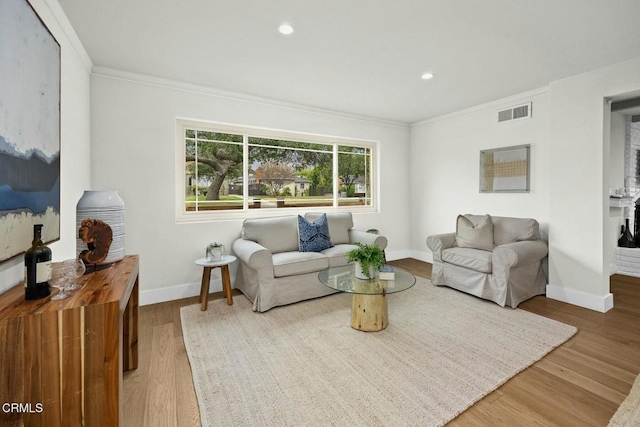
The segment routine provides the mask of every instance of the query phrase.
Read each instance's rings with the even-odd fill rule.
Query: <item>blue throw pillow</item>
[[[322,214],[319,218],[312,222],[307,221],[304,217],[298,215],[299,235],[299,252],[318,252],[333,247],[330,240],[328,225],[326,214]]]

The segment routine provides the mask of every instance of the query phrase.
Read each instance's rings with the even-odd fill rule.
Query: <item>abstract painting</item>
[[[530,145],[521,145],[494,149],[482,150],[480,153],[480,193],[497,192],[530,192]]]
[[[31,246],[34,224],[43,224],[43,241],[50,242],[60,238],[60,46],[44,24],[26,0],[0,0],[0,97],[0,263],[19,255]]]

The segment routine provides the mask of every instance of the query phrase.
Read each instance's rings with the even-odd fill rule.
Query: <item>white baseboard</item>
[[[385,253],[387,261],[400,260],[398,259],[410,258],[411,256],[411,251],[409,250],[401,250],[389,251],[385,250]]]
[[[158,289],[144,290],[139,292],[139,303],[141,306],[176,300],[200,295],[201,283],[198,282],[172,286]],[[222,290],[222,283],[220,279],[212,279],[210,283],[210,293],[221,292]]]
[[[139,303],[141,306],[176,300],[200,295],[201,282],[196,282],[166,287],[157,289],[141,290],[139,296]],[[432,262],[432,254],[427,252],[420,252],[408,250],[396,250],[392,251],[385,251],[386,259],[390,261],[407,258],[413,258],[427,262]],[[221,279],[212,278],[210,286],[210,293],[222,292],[222,284]],[[236,280],[232,272],[231,281],[232,285]]]
[[[410,257],[424,262],[433,263],[433,254],[430,252],[418,251],[412,250],[411,253]]]
[[[564,288],[559,286],[547,285],[546,290],[546,296],[549,298],[575,305],[597,311],[604,313],[613,308],[613,294],[609,293],[603,296],[589,294],[574,290]]]

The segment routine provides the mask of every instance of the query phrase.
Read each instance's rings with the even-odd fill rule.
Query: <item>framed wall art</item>
[[[34,224],[43,224],[43,241],[50,242],[60,238],[60,75],[61,65],[59,44],[31,6],[26,0],[0,0],[0,95],[0,237],[0,263],[19,255],[31,246]]]
[[[493,193],[497,192],[512,193],[525,193],[530,191],[530,145],[521,145],[494,149],[480,150],[480,193]]]

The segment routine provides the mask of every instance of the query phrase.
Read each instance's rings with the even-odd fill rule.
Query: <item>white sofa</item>
[[[539,223],[535,219],[525,218],[492,217],[493,229],[493,241],[495,248],[491,251],[454,246],[456,234],[451,233],[429,236],[426,243],[433,253],[432,283],[439,286],[447,286],[494,302],[504,307],[506,305],[516,308],[520,303],[536,295],[545,294],[546,278],[542,263],[548,252],[547,242],[539,238]],[[465,215],[475,226],[484,218],[479,215]]]
[[[244,220],[242,228],[242,236],[233,242],[232,249],[241,262],[235,285],[253,304],[253,311],[263,312],[275,307],[338,292],[322,284],[318,279],[318,272],[331,266],[339,266],[347,264],[346,253],[355,248],[356,243],[374,244],[385,250],[388,240],[382,236],[353,229],[352,213],[346,212],[327,213],[329,233],[333,247],[319,252],[299,252],[298,215]],[[308,213],[303,216],[310,221],[317,219],[322,213]]]

